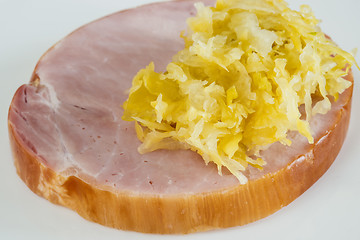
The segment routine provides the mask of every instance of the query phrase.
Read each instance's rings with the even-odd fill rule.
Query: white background
[[[354,72],[355,82],[352,116],[347,139],[336,161],[324,176],[304,194],[288,206],[267,218],[245,226],[188,235],[155,235],[115,230],[86,221],[73,212],[63,207],[56,206],[32,193],[15,173],[8,138],[7,115],[12,96],[20,85],[28,82],[37,61],[46,50],[63,37],[80,26],[98,18],[123,9],[151,2],[150,0],[125,1],[121,0],[47,0],[0,0],[0,124],[0,145],[2,157],[0,163],[0,239],[134,239],[247,239],[350,239],[360,239],[360,111],[359,72],[356,68]],[[334,0],[330,1],[318,0],[289,0],[292,7],[297,8],[299,4],[304,3],[311,5],[317,17],[323,20],[321,25],[324,31],[334,39],[340,46],[349,51],[360,46],[360,0]],[[356,59],[360,63],[359,54]]]

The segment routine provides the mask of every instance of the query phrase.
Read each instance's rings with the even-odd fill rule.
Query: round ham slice
[[[241,186],[235,177],[226,171],[220,177],[214,164],[205,165],[200,156],[189,150],[161,150],[142,155],[136,150],[140,144],[134,129],[134,123],[121,120],[123,110],[121,106],[127,97],[133,76],[153,60],[158,71],[163,71],[173,55],[183,47],[183,42],[179,35],[186,27],[185,18],[195,14],[194,1],[176,1],[147,5],[108,16],[84,26],[72,33],[52,47],[40,60],[35,69],[30,83],[22,86],[16,92],[10,107],[8,122],[12,149],[18,174],[33,192],[53,202],[73,209],[86,219],[115,228],[154,233],[186,233],[246,224],[266,216],[287,205],[312,185],[329,167],[338,153],[345,137],[350,115],[352,88],[344,92],[326,115],[316,115],[311,121],[315,144],[308,144],[306,138],[296,133],[289,133],[293,145],[289,147],[275,143],[262,153],[267,164],[263,171],[249,167],[245,174],[250,179],[247,184]],[[211,5],[215,1],[204,1]],[[352,82],[352,75],[347,77]]]

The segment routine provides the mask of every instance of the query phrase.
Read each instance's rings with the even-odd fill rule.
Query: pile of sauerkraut
[[[206,7],[201,3],[196,3],[197,15],[187,20],[188,26],[187,36],[183,36],[185,43],[185,48],[179,52],[167,66],[167,71],[163,73],[155,72],[153,63],[138,72],[133,81],[128,100],[124,104],[124,120],[136,122],[137,135],[143,143],[138,149],[141,154],[158,149],[191,149],[201,155],[206,163],[213,162],[218,166],[219,175],[223,166],[239,179],[240,183],[246,183],[247,179],[242,173],[249,165],[261,169],[265,162],[261,159],[260,150],[277,141],[287,145],[292,143],[286,136],[290,130],[299,132],[308,139],[309,143],[313,142],[309,121],[314,114],[325,114],[331,107],[330,95],[336,99],[352,83],[344,79],[355,60],[352,55],[342,50],[321,32],[317,20],[308,6],[302,6],[299,12],[289,9],[287,3],[281,0],[218,0],[215,7]],[[299,107],[304,104],[306,117],[302,118]],[[319,101],[313,103],[314,95]]]

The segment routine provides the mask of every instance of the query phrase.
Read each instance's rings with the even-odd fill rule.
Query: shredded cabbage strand
[[[331,107],[330,95],[336,100],[339,95],[353,83],[342,78],[347,75],[351,66],[355,61],[352,55],[342,50],[320,30],[317,20],[308,6],[302,6],[299,11],[290,10],[286,2],[279,0],[218,0],[215,7],[207,7],[200,3],[196,3],[197,15],[188,19],[188,32],[184,39],[186,47],[175,55],[172,62],[167,65],[166,72],[160,73],[154,72],[154,64],[151,63],[134,77],[128,100],[124,104],[123,120],[136,121],[136,131],[139,138],[143,143],[138,149],[141,154],[159,149],[190,149],[200,154],[206,163],[213,162],[218,166],[219,175],[224,165],[243,185],[248,180],[242,172],[250,165],[260,169],[266,164],[261,158],[261,150],[277,141],[287,145],[292,143],[287,137],[288,131],[297,131],[307,138],[309,143],[313,142],[309,121],[314,114],[325,114]],[[300,104],[306,107],[303,115],[299,109]],[[313,102],[314,97],[319,100]]]

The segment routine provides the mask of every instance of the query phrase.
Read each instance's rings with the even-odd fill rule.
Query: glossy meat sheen
[[[140,143],[135,134],[133,122],[125,122],[121,120],[122,112],[121,106],[127,97],[126,91],[130,88],[132,79],[136,72],[154,60],[157,70],[163,70],[174,54],[182,48],[183,42],[179,35],[180,31],[185,29],[185,20],[190,14],[194,14],[193,1],[179,1],[170,3],[154,4],[112,15],[91,23],[79,29],[62,40],[45,54],[36,67],[32,84],[21,86],[15,96],[9,114],[9,123],[23,142],[39,159],[43,165],[66,177],[75,176],[99,188],[136,193],[163,194],[188,194],[214,191],[238,185],[238,180],[224,169],[223,176],[219,176],[216,168],[213,164],[205,165],[203,160],[194,152],[181,150],[177,151],[161,151],[140,155],[136,149]],[[250,179],[257,179],[270,172],[274,172],[286,166],[292,161],[308,151],[311,146],[307,144],[306,139],[298,134],[292,134],[295,143],[291,148],[276,143],[263,153],[267,164],[263,172],[249,168],[246,174]],[[315,141],[325,134],[327,129],[335,124],[335,114],[349,97],[342,94],[341,98],[326,116],[317,115],[312,122]]]

